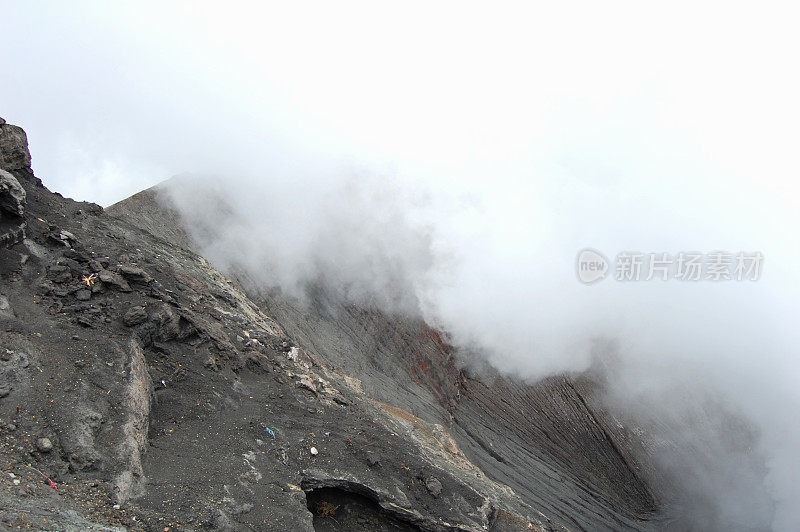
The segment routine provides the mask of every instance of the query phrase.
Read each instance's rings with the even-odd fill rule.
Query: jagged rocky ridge
[[[159,186],[106,209],[50,193],[32,173],[24,130],[2,122],[0,129],[0,275],[2,279],[0,307],[0,460],[4,474],[0,491],[0,521],[8,526],[29,525],[39,529],[224,530],[476,530],[647,529],[661,525],[651,466],[636,459],[637,442],[593,401],[596,384],[589,378],[554,377],[531,386],[497,376],[476,378],[457,368],[455,354],[440,334],[419,320],[347,305],[319,289],[311,306],[303,306],[236,271],[222,273],[193,251],[194,245]]]

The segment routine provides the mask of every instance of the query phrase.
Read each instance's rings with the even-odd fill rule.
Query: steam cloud
[[[266,286],[279,286],[301,300],[308,286],[320,283],[343,299],[393,312],[416,313],[448,332],[466,360],[477,354],[503,372],[535,379],[560,372],[599,371],[609,388],[608,404],[622,422],[645,429],[661,467],[659,474],[681,494],[676,512],[705,528],[762,528],[771,526],[780,497],[792,497],[795,470],[794,446],[798,439],[789,420],[799,405],[789,377],[798,369],[793,354],[798,342],[792,320],[796,297],[789,259],[779,240],[751,234],[778,235],[778,228],[752,228],[753,219],[736,212],[736,199],[685,181],[670,194],[672,184],[623,179],[599,191],[581,183],[565,188],[550,183],[551,175],[531,180],[529,191],[501,180],[471,196],[432,185],[404,187],[401,180],[348,176],[337,180],[330,174],[319,180],[302,173],[273,180],[266,174],[254,179],[177,179],[166,188],[207,255],[223,268],[243,268]],[[767,256],[760,281],[682,283],[676,280],[623,283],[608,279],[590,287],[577,282],[574,254],[587,244],[606,250],[682,251],[718,249],[760,251]],[[719,206],[719,220],[693,218],[694,207],[685,205],[685,189],[693,189],[698,206]],[[790,506],[779,506],[779,518],[792,521]],[[204,202],[198,192],[206,187],[213,191]]]
[[[208,257],[222,268],[239,267],[301,299],[310,283],[323,283],[342,298],[395,312],[416,313],[447,332],[468,362],[486,361],[501,371],[533,380],[556,373],[593,370],[607,381],[609,407],[622,421],[651,433],[652,450],[685,497],[674,502],[701,527],[796,529],[800,522],[797,449],[800,445],[798,374],[798,263],[797,164],[798,78],[775,64],[791,64],[780,21],[771,20],[758,46],[740,41],[741,27],[756,27],[751,13],[730,13],[731,25],[715,26],[724,51],[705,45],[710,14],[700,12],[689,22],[664,18],[665,28],[619,28],[613,13],[594,13],[593,23],[550,12],[582,43],[579,47],[532,18],[495,35],[499,43],[484,53],[469,29],[453,29],[458,55],[442,57],[435,38],[438,26],[423,29],[422,46],[396,49],[383,24],[328,52],[302,48],[304,39],[272,25],[270,36],[256,38],[256,23],[207,10],[156,17],[92,9],[45,23],[20,7],[12,9],[0,55],[21,74],[0,87],[4,118],[27,128],[36,169],[49,187],[106,204],[189,168],[202,172],[201,184],[176,178],[168,190]],[[587,287],[575,278],[575,255],[590,246],[613,258],[619,252],[760,251],[766,259],[759,282],[618,282],[608,279]],[[313,25],[314,42],[338,43],[347,17],[338,14],[332,27]],[[220,35],[235,36],[233,47],[198,37],[211,17]],[[147,27],[157,38],[139,45],[125,33]],[[298,24],[307,22],[304,12],[271,14]],[[419,62],[408,71],[398,59],[408,52]],[[445,64],[455,65],[450,82],[438,73]],[[211,201],[203,189],[222,193],[227,203]],[[555,61],[540,50],[561,46]],[[677,43],[671,36],[675,26],[687,38]],[[172,19],[187,22],[173,37]],[[468,13],[471,24],[483,24],[480,14]],[[44,73],[63,76],[56,88]],[[441,25],[450,13],[433,13]]]

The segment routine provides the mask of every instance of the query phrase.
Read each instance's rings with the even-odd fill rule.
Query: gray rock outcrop
[[[21,217],[24,215],[26,200],[26,192],[15,177],[5,170],[0,170],[0,215],[2,219],[8,216],[17,217]]]
[[[31,158],[28,146],[27,136],[24,130],[20,127],[6,123],[4,119],[0,118],[0,169],[10,171],[31,167]]]

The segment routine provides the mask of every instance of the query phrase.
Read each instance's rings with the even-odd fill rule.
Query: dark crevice
[[[310,490],[306,494],[308,509],[312,512],[314,529],[318,532],[344,532],[357,531],[396,532],[407,532],[420,531],[419,527],[397,518],[386,511],[374,500],[362,494],[337,488],[324,487]]]

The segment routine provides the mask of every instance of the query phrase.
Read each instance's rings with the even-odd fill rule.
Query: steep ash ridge
[[[0,521],[4,526],[51,530],[494,530],[641,529],[656,527],[657,505],[626,435],[592,406],[592,381],[556,377],[530,387],[501,378],[475,379],[458,369],[455,355],[440,334],[419,320],[346,305],[320,290],[309,305],[301,305],[235,271],[221,273],[194,251],[189,229],[163,199],[163,187],[147,190],[109,209],[68,199],[47,190],[33,173],[24,130],[0,120],[0,460],[4,474],[0,494]]]
[[[554,377],[530,386],[495,375],[472,376],[458,368],[457,355],[442,335],[416,317],[344,301],[340,292],[320,282],[309,286],[303,303],[249,275],[254,269],[237,267],[235,259],[227,262],[226,273],[262,308],[307,349],[332,366],[359,379],[368,396],[445,428],[473,463],[492,478],[513,488],[521,497],[563,525],[576,528],[647,528],[655,517],[657,505],[645,478],[661,484],[659,475],[639,441],[601,407],[597,384],[586,376],[578,378]],[[229,227],[238,227],[237,210],[221,181],[183,177],[172,179],[110,207],[109,211],[147,228],[180,245],[203,250],[204,243],[225,241],[213,213],[224,212],[231,216]],[[176,208],[179,201],[190,202],[191,210]]]

